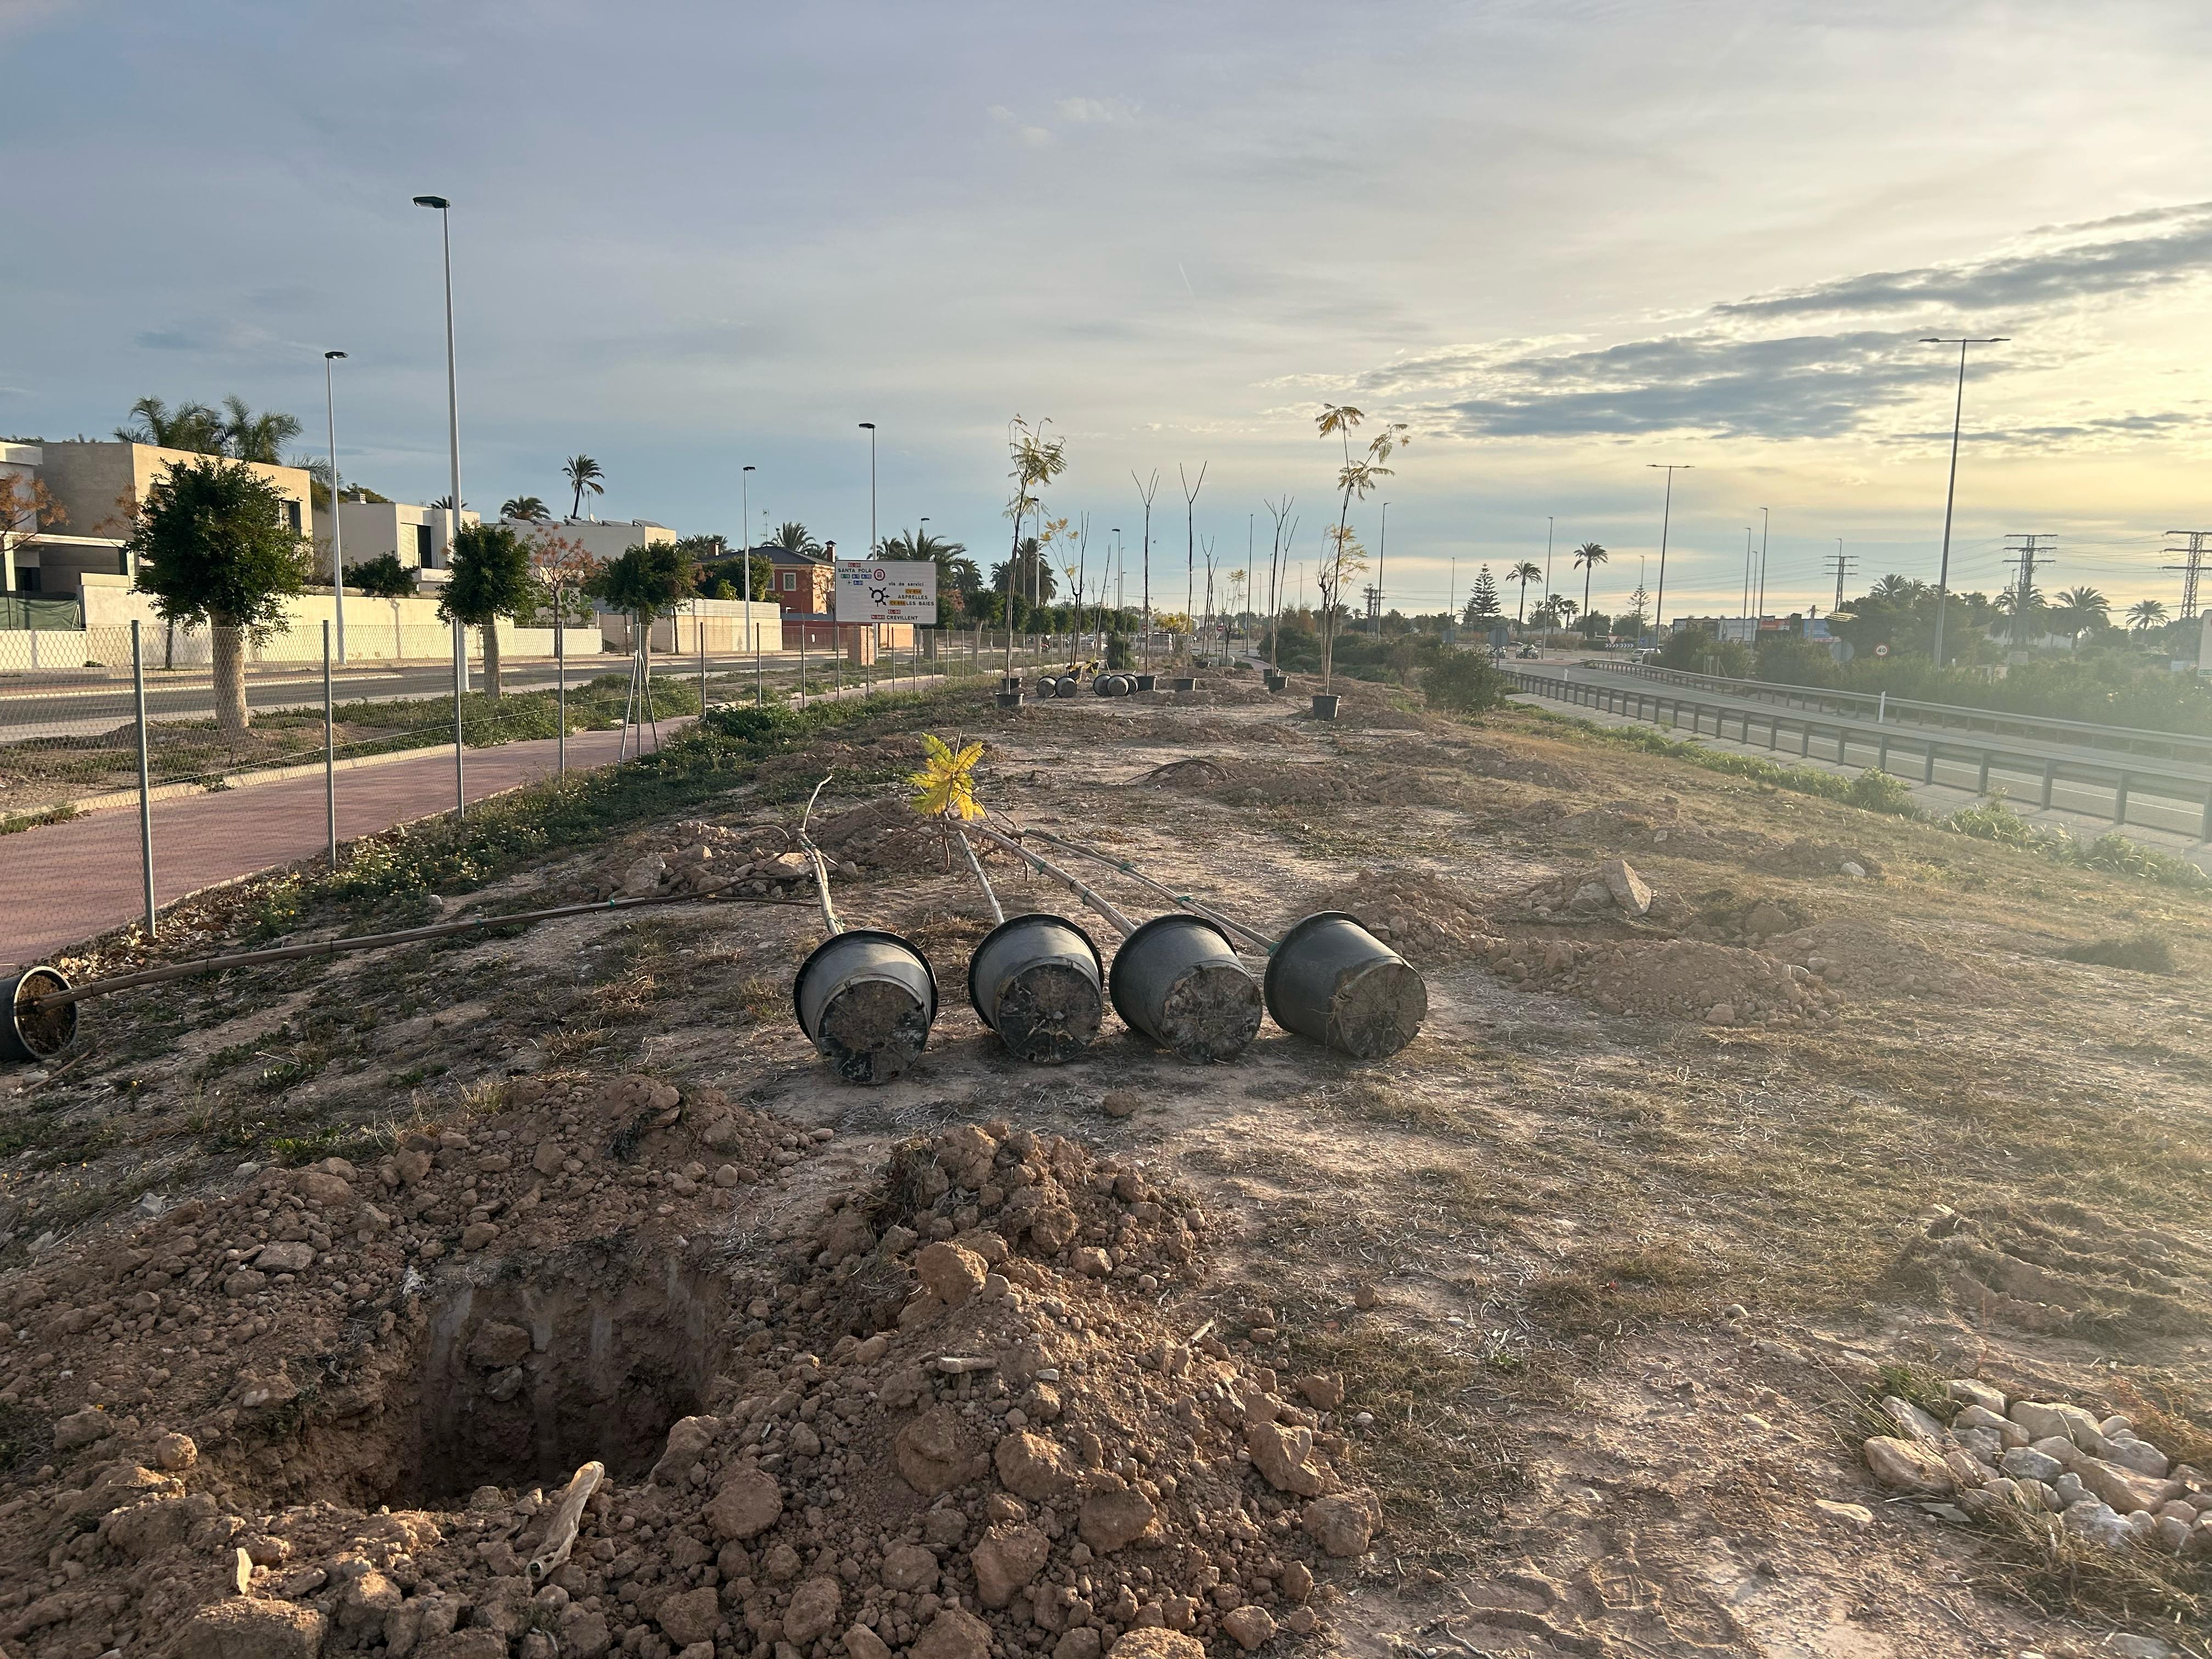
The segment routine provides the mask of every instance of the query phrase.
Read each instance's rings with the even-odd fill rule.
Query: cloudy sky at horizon
[[[1838,537],[1863,577],[1935,574],[1956,360],[1921,335],[2011,335],[1973,359],[1953,564],[1960,588],[1997,586],[2009,532],[2057,535],[2049,583],[2173,601],[2162,532],[2207,527],[2211,142],[2191,117],[2212,54],[2212,11],[2186,3],[1681,3],[1526,0],[1356,9],[1304,3],[737,7],[274,3],[0,0],[0,118],[10,182],[0,433],[105,435],[143,393],[290,410],[321,447],[323,349],[341,347],[340,453],[346,476],[413,500],[446,487],[437,227],[411,194],[453,198],[465,490],[472,504],[561,493],[560,459],[586,451],[608,472],[600,514],[737,534],[739,465],[757,465],[753,507],[859,547],[869,528],[866,419],[880,423],[882,529],[916,521],[997,556],[1008,416],[1051,417],[1073,459],[1052,509],[1091,517],[1094,560],[1120,526],[1137,586],[1138,473],[1162,475],[1153,513],[1155,593],[1181,600],[1184,512],[1176,469],[1207,467],[1194,528],[1234,568],[1263,498],[1294,494],[1309,574],[1334,467],[1311,415],[1345,399],[1413,432],[1390,483],[1385,583],[1395,605],[1422,609],[1556,540],[1555,583],[1580,598],[1565,550],[1593,538],[1613,551],[1595,596],[1608,610],[1656,565],[1662,461],[1677,461],[1668,611],[1735,611],[1747,527],[1772,509],[1768,609],[1827,602]],[[1372,550],[1382,497],[1357,512]]]

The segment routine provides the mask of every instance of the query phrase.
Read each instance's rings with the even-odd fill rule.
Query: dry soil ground
[[[1047,1070],[1014,1061],[965,1006],[966,955],[988,924],[973,884],[936,839],[834,779],[823,801],[847,920],[907,933],[933,957],[944,1003],[922,1062],[878,1090],[832,1081],[791,1019],[790,976],[816,936],[806,905],[709,902],[191,981],[94,1002],[64,1064],[0,1078],[7,1247],[0,1286],[0,1652],[82,1659],[123,1652],[639,1653],[1081,1659],[1146,1626],[1285,1651],[1516,1656],[2101,1654],[2117,1628],[2205,1650],[2196,1567],[2131,1577],[2013,1529],[1941,1518],[1875,1486],[1858,1455],[1870,1392],[1961,1376],[2130,1414],[2174,1455],[2203,1460],[2211,1297],[2201,902],[1550,731],[1521,716],[1450,724],[1362,686],[1334,727],[1235,684],[1147,706],[1083,698],[1006,712],[948,693],[764,769],[877,779],[918,757],[920,729],[986,738],[981,796],[1007,820],[1095,842],[1267,928],[1332,907],[1384,929],[1427,977],[1431,1017],[1410,1048],[1363,1064],[1268,1027],[1237,1063],[1188,1067],[1114,1022],[1081,1061]],[[597,894],[776,846],[760,781],[672,822],[440,902],[441,912]],[[539,1589],[523,1571],[570,1468],[592,1456],[610,1468],[571,1560]],[[2064,947],[2148,927],[2176,940],[2173,977],[2069,962]],[[1625,857],[1659,896],[1645,918],[1572,901],[1587,871]],[[1006,899],[1078,915],[1111,957],[1111,930],[994,857]],[[1098,884],[1139,915],[1158,908],[1103,871]]]

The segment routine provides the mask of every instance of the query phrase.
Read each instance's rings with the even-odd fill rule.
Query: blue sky
[[[0,342],[0,432],[106,434],[139,394],[286,408],[322,433],[321,350],[341,348],[341,465],[386,493],[421,500],[445,488],[436,223],[410,196],[453,198],[465,489],[472,504],[559,492],[561,458],[584,450],[607,470],[601,514],[736,533],[740,465],[757,465],[755,504],[856,547],[867,538],[867,449],[858,421],[881,423],[881,520],[998,548],[1008,416],[1051,417],[1073,462],[1051,507],[1136,537],[1133,470],[1161,472],[1155,568],[1182,562],[1177,465],[1209,466],[1195,527],[1233,567],[1263,496],[1297,495],[1309,571],[1332,470],[1310,416],[1325,398],[1413,425],[1390,499],[1385,584],[1397,604],[1436,607],[1475,570],[1594,537],[1613,550],[1598,602],[1617,604],[1658,543],[1659,460],[1680,460],[1668,608],[1734,610],[1746,526],[1772,508],[1769,608],[1824,599],[1837,536],[1864,571],[1933,574],[1950,409],[1950,362],[1919,334],[2008,334],[1970,381],[1955,563],[1961,586],[1995,586],[2008,531],[2059,534],[2052,584],[2167,597],[2160,532],[2208,526],[2205,276],[2212,264],[2211,137],[2188,118],[2212,58],[2212,13],[2193,5],[1437,3],[1010,5],[139,4],[0,0],[0,121],[12,204],[0,258],[13,317]],[[1374,549],[1381,497],[1357,515]]]

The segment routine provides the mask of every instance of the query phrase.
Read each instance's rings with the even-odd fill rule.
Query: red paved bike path
[[[138,812],[134,804],[0,838],[6,880],[0,882],[0,963],[20,967],[143,916]],[[318,773],[268,783],[155,800],[152,809],[155,896],[163,907],[204,888],[325,853],[327,847],[325,781]],[[336,775],[337,819],[342,842],[451,810],[454,799],[453,750],[443,749]],[[550,775],[556,767],[556,739],[546,738],[465,751],[465,799],[475,802]],[[611,764],[622,741],[618,731],[571,733],[566,758],[571,769]],[[672,736],[690,721],[662,721],[663,736]]]

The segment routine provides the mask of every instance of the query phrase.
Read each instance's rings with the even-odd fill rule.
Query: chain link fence
[[[556,655],[503,660],[493,696],[478,633],[440,628],[441,658],[421,660],[425,641],[406,641],[416,660],[341,665],[325,628],[307,656],[289,636],[283,657],[246,632],[146,623],[109,629],[49,630],[38,672],[0,665],[0,845],[9,848],[14,883],[0,897],[0,964],[21,964],[136,918],[152,932],[162,908],[192,892],[281,865],[313,860],[343,862],[347,842],[442,812],[462,814],[483,797],[579,768],[624,763],[653,750],[704,709],[904,692],[999,675],[1004,637],[921,632],[919,645],[856,653],[713,651],[567,653],[574,629],[555,639]],[[1036,660],[1018,640],[1017,665]],[[11,647],[26,630],[0,631]]]

